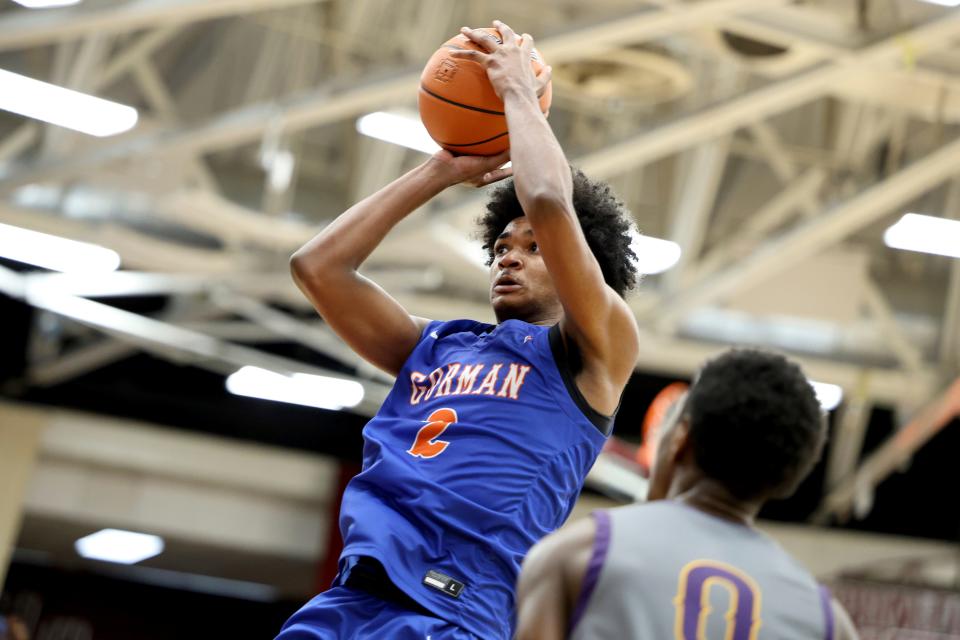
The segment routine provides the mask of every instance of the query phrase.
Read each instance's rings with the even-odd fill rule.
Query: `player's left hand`
[[[525,33],[520,37],[505,23],[495,19],[493,26],[501,34],[502,42],[498,42],[493,34],[486,31],[462,27],[461,33],[479,46],[483,51],[463,50],[452,50],[447,54],[455,58],[471,60],[483,66],[495,91],[500,98],[504,99],[507,93],[514,91],[540,96],[550,82],[551,68],[546,66],[539,74],[535,75],[530,63],[534,44],[533,36]]]
[[[448,185],[461,184],[477,187],[483,187],[512,176],[512,167],[503,167],[510,159],[509,149],[494,156],[474,156],[466,155],[456,156],[446,150],[442,150],[433,155],[429,162],[440,171]]]

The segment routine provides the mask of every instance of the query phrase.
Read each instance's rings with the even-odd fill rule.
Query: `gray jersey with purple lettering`
[[[579,602],[572,617],[571,640],[833,640],[833,621],[829,594],[774,541],[755,529],[724,520],[671,500],[596,512],[597,534]]]

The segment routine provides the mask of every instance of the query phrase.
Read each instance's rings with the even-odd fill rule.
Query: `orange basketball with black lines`
[[[488,79],[484,68],[476,62],[450,57],[449,52],[455,49],[483,50],[478,45],[461,33],[450,39],[433,54],[422,73],[418,100],[421,119],[432,138],[442,147],[458,155],[495,155],[510,147],[503,101],[498,97]],[[549,84],[539,100],[541,109],[545,114],[550,109],[553,88]],[[545,64],[535,49],[531,56],[531,67],[538,74]],[[501,42],[500,32],[491,28],[482,29],[492,34]]]

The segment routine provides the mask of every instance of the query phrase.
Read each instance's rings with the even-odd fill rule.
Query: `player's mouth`
[[[520,290],[522,286],[519,281],[508,275],[504,274],[499,277],[494,283],[493,292],[499,294],[506,294]]]

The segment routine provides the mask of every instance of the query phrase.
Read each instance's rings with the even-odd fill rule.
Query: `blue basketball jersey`
[[[340,526],[345,545],[341,559],[367,555],[379,561],[397,587],[438,616],[483,638],[511,638],[514,617],[514,587],[522,559],[535,542],[561,525],[570,513],[586,475],[606,440],[601,419],[586,406],[565,368],[558,367],[554,354],[560,331],[511,319],[496,326],[467,320],[430,323],[399,374],[393,388],[377,415],[364,427],[363,471],[348,484],[342,501]]]

